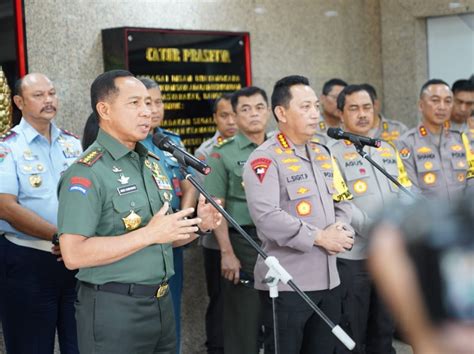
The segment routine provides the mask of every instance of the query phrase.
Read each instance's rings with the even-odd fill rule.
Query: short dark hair
[[[372,96],[372,99],[374,101],[378,99],[376,90],[374,86],[368,83],[364,83],[360,85],[370,94],[368,95]]]
[[[20,79],[17,79],[14,85],[13,94],[14,95],[22,96],[22,90],[23,78],[18,78]]]
[[[349,85],[346,82],[341,79],[337,78],[333,78],[324,83],[322,90],[322,94],[324,95],[328,95],[334,86],[341,86],[345,87]]]
[[[472,75],[471,78],[466,80],[467,79],[461,79],[454,82],[451,89],[453,93],[454,94],[455,94],[460,91],[474,92],[474,78]]]
[[[429,80],[423,84],[421,88],[419,97],[421,98],[423,96],[424,92],[429,86],[434,85],[444,85],[448,87],[450,90],[450,86],[443,80],[439,79],[431,79]]]
[[[115,84],[115,79],[122,77],[136,77],[128,71],[124,70],[110,70],[99,75],[94,81],[91,86],[91,104],[93,112],[99,117],[100,117],[96,109],[96,106],[98,102],[113,95],[117,95],[119,91]]]
[[[290,90],[291,86],[300,85],[308,86],[310,85],[309,81],[306,77],[297,75],[292,75],[284,77],[276,82],[274,86],[271,98],[272,112],[274,113],[276,106],[282,106],[288,109],[288,105],[292,98]],[[278,120],[275,115],[276,120]]]
[[[358,92],[362,91],[367,92],[371,100],[372,104],[374,103],[374,100],[372,96],[362,84],[352,84],[345,87],[338,96],[337,101],[337,108],[341,111],[345,110],[344,109],[346,96]]]
[[[96,140],[98,133],[99,129],[99,125],[98,118],[95,113],[91,113],[88,118],[84,127],[82,139],[82,146],[84,151]]]
[[[155,81],[151,79],[147,78],[139,78],[139,79],[145,86],[147,90],[154,88],[156,88],[160,89],[159,84]]]
[[[218,105],[221,100],[226,100],[231,101],[232,95],[231,93],[224,93],[224,94],[216,99],[213,103],[212,112],[213,114],[217,113],[217,109]]]
[[[234,112],[236,112],[236,110],[239,98],[243,96],[244,97],[250,97],[259,94],[264,98],[264,100],[267,104],[268,106],[268,99],[266,93],[263,89],[253,86],[249,86],[251,87],[245,87],[240,89],[232,94],[231,101],[232,107]]]

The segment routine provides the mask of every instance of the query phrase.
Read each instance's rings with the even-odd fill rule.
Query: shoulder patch
[[[2,142],[6,141],[11,138],[17,135],[17,133],[12,130],[10,130],[4,133],[5,134],[0,135],[0,142]]]
[[[60,131],[66,135],[72,136],[73,137],[79,140],[80,138],[79,136],[69,131],[64,129],[60,129]]]
[[[230,137],[232,138],[225,139],[221,141],[216,143],[213,147],[220,148],[225,145],[233,141],[234,141],[234,137]]]
[[[103,155],[103,153],[102,151],[98,149],[94,149],[85,155],[80,159],[79,158],[78,163],[81,163],[90,167],[96,163]]]
[[[150,156],[157,160],[161,160],[160,159],[157,155],[150,151],[148,151],[148,156]]]
[[[251,161],[251,166],[256,175],[260,182],[261,184],[263,181],[265,176],[268,169],[272,162],[272,160],[265,158],[261,157],[263,158],[258,158]]]

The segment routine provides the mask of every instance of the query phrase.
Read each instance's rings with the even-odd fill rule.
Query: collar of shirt
[[[23,116],[20,122],[17,126],[13,128],[14,131],[23,133],[26,139],[28,144],[29,144],[35,139],[39,136],[42,136],[34,127],[30,125],[24,117]],[[60,131],[57,127],[53,122],[51,122],[50,127],[51,141],[53,142],[57,140],[55,139],[58,139],[60,135]]]
[[[97,138],[97,142],[105,148],[111,155],[116,161],[121,158],[132,151],[129,149],[103,130],[99,129]],[[143,157],[147,155],[148,151],[141,143],[137,142],[136,145],[135,152],[139,155]]]
[[[248,146],[254,144],[252,145],[256,146],[256,144],[248,139],[243,133],[239,132],[235,137],[235,140],[239,147],[239,149],[242,149]]]

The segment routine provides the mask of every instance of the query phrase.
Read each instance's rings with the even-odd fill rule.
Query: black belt
[[[97,291],[101,291],[124,295],[133,296],[150,297],[154,296],[158,298],[166,295],[169,291],[169,287],[167,282],[164,282],[158,285],[152,285],[130,284],[114,282],[106,283],[102,285],[98,285],[85,282],[80,282],[80,284],[86,287],[93,289]]]

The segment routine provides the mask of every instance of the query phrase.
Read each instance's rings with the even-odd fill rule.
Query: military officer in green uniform
[[[169,204],[172,186],[157,157],[138,142],[146,137],[151,126],[150,97],[144,85],[129,72],[115,69],[98,76],[91,87],[91,106],[99,118],[100,129],[96,140],[75,164],[65,172],[60,181],[58,227],[60,245],[64,262],[69,269],[79,269],[77,276],[79,284],[76,308],[79,348],[82,353],[162,353],[176,354],[176,340],[172,303],[168,290],[167,280],[173,273],[171,242],[188,238],[200,228],[214,228],[219,222],[219,214],[201,199],[197,218],[189,218],[194,208],[188,208],[170,215]]]
[[[214,147],[207,161],[213,172],[205,178],[205,187],[210,193],[221,200],[226,210],[253,238],[256,242],[260,243],[257,236],[255,227],[249,214],[242,177],[243,168],[249,156],[265,139],[265,129],[269,116],[269,112],[266,93],[262,89],[255,87],[246,87],[234,93],[231,100],[239,132],[235,137],[225,140]],[[237,231],[229,227],[225,221],[214,231],[221,253],[221,271],[224,278],[223,290],[224,302],[223,318],[224,328],[224,353],[239,353],[253,354],[258,353],[257,339],[261,321],[260,316],[258,292],[253,288],[253,271],[257,257],[257,253]]]

